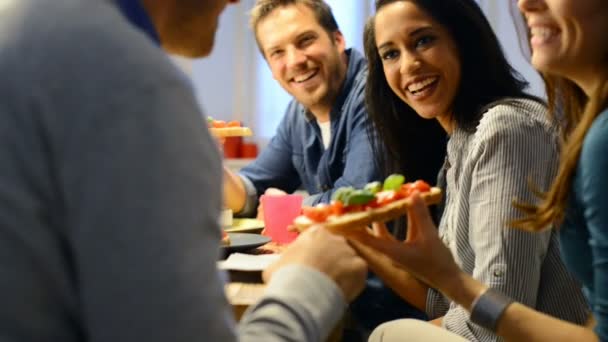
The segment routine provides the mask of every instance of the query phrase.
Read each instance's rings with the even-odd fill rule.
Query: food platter
[[[224,128],[209,128],[209,130],[213,136],[218,137],[241,137],[252,136],[252,130],[247,127],[226,127]]]

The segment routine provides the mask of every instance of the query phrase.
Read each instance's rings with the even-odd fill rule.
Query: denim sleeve
[[[369,182],[379,179],[380,175],[373,155],[371,141],[367,131],[369,120],[368,114],[365,107],[364,100],[363,85],[357,91],[356,96],[351,105],[351,113],[343,113],[343,115],[352,115],[348,129],[349,135],[346,149],[344,173],[336,180],[332,189],[315,195],[308,204],[326,203],[330,202],[334,190],[340,187],[351,186],[358,188],[362,188]]]
[[[237,214],[240,216],[247,216],[254,215],[257,207],[259,196],[263,194],[266,189],[270,187],[278,188],[290,193],[296,190],[300,186],[301,182],[299,175],[293,164],[292,160],[293,148],[291,142],[292,127],[295,108],[293,101],[289,106],[277,130],[277,134],[272,138],[269,144],[261,153],[255,161],[248,165],[240,171],[240,175],[244,180],[247,192],[247,199],[243,210]]]
[[[235,216],[240,217],[249,217],[253,216],[257,213],[258,197],[259,199],[258,192],[251,180],[244,175],[240,174],[241,179],[245,188],[246,196],[246,200],[244,205],[240,212],[234,213]]]
[[[585,219],[589,230],[590,237],[589,242],[593,261],[592,265],[593,269],[594,291],[592,312],[597,322],[596,331],[601,341],[608,341],[608,216],[608,179],[605,174],[608,169],[608,116],[605,112],[603,116],[599,118],[587,135],[581,154],[579,169],[581,173],[582,183],[581,195],[583,203]]]

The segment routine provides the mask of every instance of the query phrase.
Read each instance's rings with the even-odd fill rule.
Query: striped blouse
[[[557,130],[548,123],[544,106],[534,101],[521,99],[501,102],[490,108],[484,115],[475,132],[471,133],[456,129],[453,133],[448,144],[446,164],[446,205],[439,227],[439,232],[444,243],[451,249],[456,261],[465,272],[523,304],[556,317],[576,323],[584,323],[589,311],[579,286],[566,269],[560,257],[558,238],[555,231],[549,230],[539,233],[529,233],[510,228],[506,224],[521,215],[512,205],[514,199],[529,203],[536,201],[529,184],[533,184],[543,189],[547,189],[556,172],[558,156]],[[498,336],[470,321],[468,312],[460,306],[450,301],[437,291],[430,289],[427,296],[427,314],[432,318],[443,316],[443,327],[472,341],[499,341]]]

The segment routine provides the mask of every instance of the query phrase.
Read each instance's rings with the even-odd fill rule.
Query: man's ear
[[[346,48],[345,38],[344,37],[340,30],[337,30],[331,34],[331,36],[333,39],[334,43],[342,53]]]

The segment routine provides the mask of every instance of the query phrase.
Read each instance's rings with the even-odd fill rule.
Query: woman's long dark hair
[[[461,68],[461,80],[453,105],[453,119],[457,127],[469,131],[475,130],[484,112],[495,103],[513,98],[524,98],[537,99],[523,92],[528,84],[508,63],[503,53],[498,40],[485,16],[474,0],[377,0],[376,11],[388,4],[398,1],[410,1],[418,6],[449,32],[457,47]],[[409,180],[424,179],[432,182],[441,166],[446,154],[446,133],[436,121],[423,119],[391,90],[384,74],[382,64],[375,41],[374,16],[366,24],[364,32],[364,47],[369,67],[366,90],[366,103],[373,127],[370,134],[380,136],[380,142],[376,142],[373,146],[377,162],[385,175],[395,172],[403,173]]]

